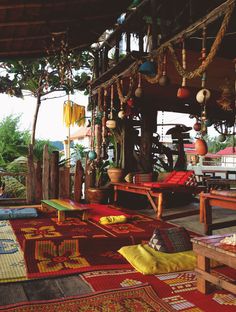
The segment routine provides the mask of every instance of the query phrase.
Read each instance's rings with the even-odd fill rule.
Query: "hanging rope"
[[[186,78],[188,79],[192,79],[198,76],[201,76],[206,69],[213,60],[218,50],[224,36],[230,20],[230,18],[233,12],[235,6],[235,2],[232,2],[228,7],[226,11],[226,13],[222,23],[215,40],[208,55],[205,60],[198,68],[193,71],[189,72],[186,71],[179,62],[177,58],[176,54],[172,45],[170,43],[167,47],[169,50],[171,54],[172,58],[172,60],[176,68],[176,69],[181,76]]]
[[[134,84],[134,80],[132,77],[130,80],[129,88],[127,93],[124,97],[122,88],[121,83],[119,78],[116,80],[117,90],[120,102],[124,105],[131,96],[133,90]]]

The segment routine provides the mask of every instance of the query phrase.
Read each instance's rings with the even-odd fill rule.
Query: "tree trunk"
[[[39,92],[37,95],[37,102],[34,116],[32,130],[31,139],[31,143],[34,147],[35,141],[35,137],[36,129],[37,121],[39,110],[41,103],[41,95]]]

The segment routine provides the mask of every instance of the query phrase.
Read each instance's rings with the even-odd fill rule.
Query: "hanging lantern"
[[[199,104],[203,104],[204,103],[210,99],[211,93],[208,89],[204,88],[205,89],[201,89],[198,93],[197,92],[196,99]]]
[[[201,130],[201,123],[197,122],[196,122],[193,127],[194,130],[198,132],[199,131]]]
[[[218,141],[222,143],[226,140],[226,136],[224,134],[220,134],[218,137]]]
[[[201,156],[203,156],[207,154],[208,150],[207,144],[205,140],[201,138],[197,138],[199,139],[196,139],[195,144],[195,149],[197,154]]]
[[[97,157],[97,153],[95,151],[91,150],[90,152],[89,150],[88,156],[89,160],[95,160]]]
[[[150,76],[152,76],[156,75],[156,66],[155,62],[151,61],[146,61],[140,65],[139,69],[139,73]]]
[[[107,120],[106,123],[106,127],[110,129],[115,129],[116,127],[116,121],[111,119],[109,120]]]

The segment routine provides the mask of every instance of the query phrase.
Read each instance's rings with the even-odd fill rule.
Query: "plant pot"
[[[87,198],[89,202],[89,203],[106,204],[108,203],[108,201],[110,194],[110,189],[108,188],[88,188],[87,191]]]
[[[107,171],[109,177],[111,182],[113,183],[120,182],[123,180],[124,173],[123,169],[119,168],[109,168]]]

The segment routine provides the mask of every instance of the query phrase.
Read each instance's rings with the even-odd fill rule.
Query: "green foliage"
[[[23,97],[23,91],[29,91],[33,96],[37,97],[38,95],[42,96],[55,91],[64,91],[67,93],[73,93],[75,89],[88,93],[88,83],[90,79],[90,70],[92,69],[93,59],[92,55],[88,51],[84,51],[77,54],[71,54],[68,56],[67,63],[70,69],[70,77],[66,77],[65,68],[61,69],[61,61],[58,55],[36,59],[12,60],[0,63],[0,68],[2,69],[0,79],[0,92],[9,94],[10,96]],[[61,78],[65,73],[65,79]]]
[[[229,146],[233,146],[233,136],[228,136],[225,142],[219,142],[218,137],[214,137],[204,136],[204,140],[205,140],[208,146],[208,151],[211,153],[217,153],[219,151],[224,149]]]
[[[71,158],[75,164],[77,160],[80,160],[83,166],[85,166],[85,162],[87,150],[87,148],[81,144],[75,144],[72,148],[73,150],[71,154]]]
[[[29,142],[29,138],[30,136],[28,131],[20,131],[19,128],[20,116],[15,116],[11,115],[6,117],[0,122],[0,139],[1,137],[0,144],[0,166],[3,166],[10,162],[11,162],[18,157],[22,154],[18,151],[17,146],[23,145],[27,145]]]

